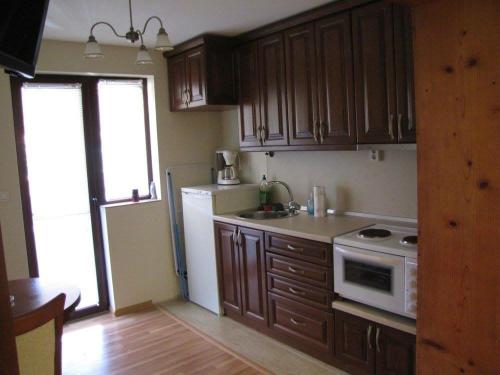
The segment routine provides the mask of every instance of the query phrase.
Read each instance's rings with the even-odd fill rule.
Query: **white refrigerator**
[[[190,301],[199,305],[219,315],[221,314],[217,276],[217,269],[213,215],[229,213],[258,208],[259,202],[258,185],[248,184],[229,186],[211,185],[182,188],[183,223],[189,296]]]

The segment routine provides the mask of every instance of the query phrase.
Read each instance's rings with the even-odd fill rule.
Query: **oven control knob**
[[[410,294],[410,300],[412,301],[416,301],[417,299],[417,293],[414,292]]]
[[[417,269],[415,268],[411,268],[410,272],[411,276],[417,276]]]
[[[417,304],[411,304],[409,308],[409,312],[412,313],[416,313],[417,308],[416,305]]]
[[[417,288],[417,284],[416,280],[412,280],[410,283],[410,288],[415,289]]]

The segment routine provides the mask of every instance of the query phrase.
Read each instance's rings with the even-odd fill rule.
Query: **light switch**
[[[9,200],[9,193],[6,191],[0,191],[0,202],[4,202]]]

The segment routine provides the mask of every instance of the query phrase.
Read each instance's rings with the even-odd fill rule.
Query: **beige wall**
[[[270,179],[282,180],[290,184],[295,200],[304,206],[313,185],[323,185],[326,189],[328,207],[341,210],[383,215],[413,218],[417,218],[417,175],[415,151],[383,151],[383,160],[377,162],[369,161],[369,151],[336,151],[302,152],[277,152],[272,158],[262,153],[243,153],[242,158],[242,175],[245,182],[258,182],[265,172]],[[238,113],[236,109],[222,114],[222,132],[224,136],[225,147],[238,149]],[[286,203],[287,197],[280,188],[277,199]]]
[[[141,259],[145,262],[134,276],[138,284],[146,279],[149,286],[155,285],[156,290],[150,290],[149,296],[145,293],[144,300],[150,299],[157,300],[173,298],[177,295],[176,280],[173,269],[164,176],[167,166],[188,163],[201,163],[212,162],[213,154],[221,139],[220,113],[171,113],[168,108],[168,97],[166,67],[163,57],[157,52],[152,53],[154,65],[138,66],[134,65],[136,48],[102,46],[106,58],[96,61],[87,61],[82,56],[84,44],[65,42],[43,41],[38,66],[39,72],[84,73],[154,76],[158,143],[160,184],[163,198],[160,203],[146,204],[140,208],[140,216],[136,216],[137,207],[127,206],[119,208],[108,217],[108,227],[112,229],[113,246],[119,251],[121,246],[126,246],[130,233],[130,227],[134,228],[134,235],[143,239],[149,243],[142,250],[142,256],[139,260],[134,256],[124,258],[132,269]],[[0,217],[4,238],[8,275],[10,279],[28,276],[28,274],[19,187],[11,105],[9,79],[5,74],[0,73],[0,191],[7,191],[11,198],[6,202],[0,202]]]

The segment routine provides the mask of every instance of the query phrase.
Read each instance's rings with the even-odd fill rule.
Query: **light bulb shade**
[[[102,58],[104,55],[98,43],[93,35],[90,35],[88,41],[87,41],[84,53],[84,57],[87,58],[91,59]]]
[[[161,51],[170,51],[174,49],[168,35],[163,27],[161,28],[160,28],[158,33],[157,36],[155,47],[156,50]]]
[[[144,45],[141,45],[137,55],[136,64],[141,65],[148,64],[152,64],[153,62],[150,55],[148,51]]]

